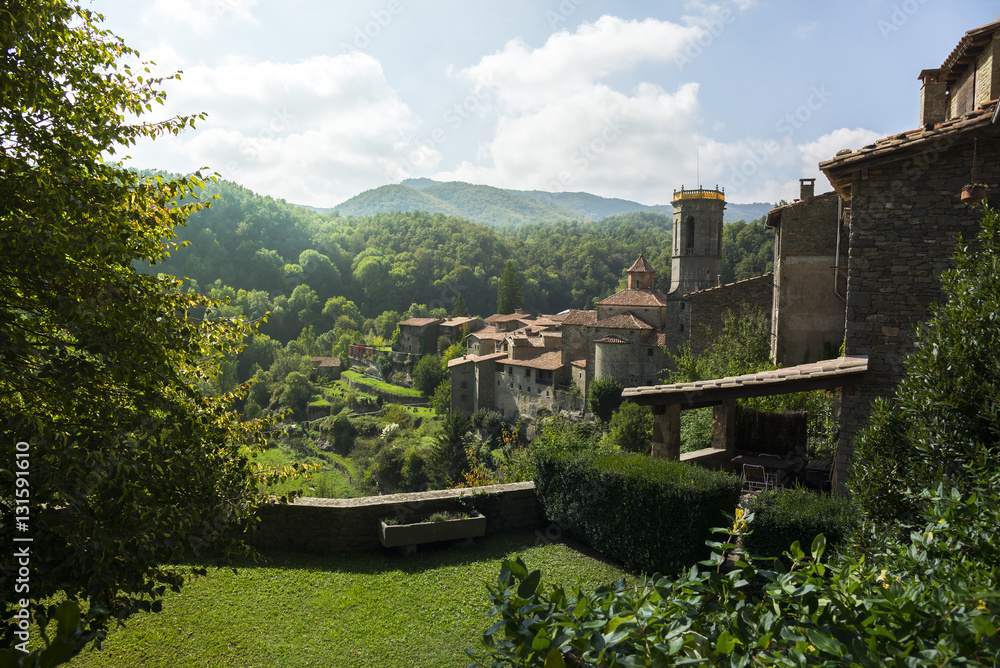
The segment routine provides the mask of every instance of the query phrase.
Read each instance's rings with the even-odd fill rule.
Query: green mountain
[[[324,212],[336,210],[342,215],[366,216],[381,212],[398,211],[423,211],[457,216],[478,223],[501,227],[518,226],[528,223],[579,220],[601,220],[607,217],[636,212],[655,213],[672,217],[674,208],[669,204],[650,206],[618,198],[607,198],[584,192],[559,192],[507,190],[484,185],[477,185],[461,182],[440,182],[427,178],[415,178],[364,192],[332,209],[319,210]],[[728,204],[724,216],[725,222],[752,221],[764,216],[774,205],[767,203]]]
[[[366,191],[334,208],[340,215],[366,216],[381,212],[418,210],[433,213],[442,213],[493,226],[518,226],[532,222],[552,222],[585,219],[579,212],[532,197],[490,186],[476,185],[460,182],[434,182],[429,179],[419,179]]]

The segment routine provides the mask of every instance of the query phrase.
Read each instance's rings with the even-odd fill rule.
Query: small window
[[[650,357],[654,356],[653,355],[653,349],[651,348],[649,348],[647,352],[647,356]]]
[[[684,332],[684,325],[682,324],[679,325],[679,330],[680,332]]]
[[[680,310],[684,310],[685,308],[685,302],[681,301],[683,302],[680,302],[680,307],[679,305]]]

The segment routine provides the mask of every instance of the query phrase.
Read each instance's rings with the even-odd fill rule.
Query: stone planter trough
[[[379,537],[383,547],[406,547],[433,542],[465,539],[484,536],[486,528],[486,517],[480,514],[471,517],[445,520],[436,522],[418,521],[402,524],[387,524],[384,520],[380,522]]]

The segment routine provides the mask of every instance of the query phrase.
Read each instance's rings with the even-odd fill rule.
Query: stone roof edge
[[[692,295],[697,295],[737,285],[770,277],[773,279],[773,271],[756,276],[751,277],[730,283],[703,289],[701,290],[685,293],[684,297],[688,297]]]

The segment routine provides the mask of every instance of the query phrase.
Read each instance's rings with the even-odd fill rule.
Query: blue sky
[[[677,2],[574,0],[325,0],[96,0],[85,5],[105,15],[105,24],[164,72],[183,70],[181,81],[168,83],[167,114],[209,113],[198,129],[129,148],[129,165],[186,172],[205,167],[260,193],[315,206],[333,206],[365,190],[413,176],[466,181],[508,188],[590,192],[652,204],[668,203],[674,188],[721,185],[732,202],[792,200],[800,177],[818,177],[818,192],[831,189],[815,165],[838,151],[918,126],[920,69],[939,67],[966,31],[1000,18],[1000,3],[981,0],[845,0],[838,2],[731,0]]]

